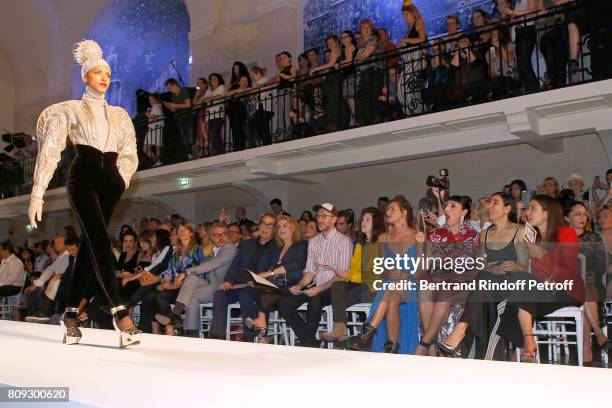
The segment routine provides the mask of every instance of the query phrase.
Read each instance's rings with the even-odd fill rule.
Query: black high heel
[[[164,326],[171,325],[173,325],[175,329],[182,329],[183,326],[182,317],[172,312],[168,315],[158,314],[155,315],[155,320],[160,324]]]
[[[461,354],[460,351],[463,343],[463,339],[457,346],[453,348],[444,342],[440,341],[437,341],[439,356],[443,357],[458,358],[462,355]]]
[[[606,339],[601,345],[598,341],[598,345],[602,353],[608,354],[608,353],[610,346],[610,340],[606,338]]]
[[[398,354],[399,352],[400,344],[395,342],[390,341],[386,341],[384,345],[384,351],[385,353]]]
[[[122,330],[119,327],[119,321],[124,318],[130,316],[125,306],[119,305],[110,309],[111,314],[113,318],[113,325],[115,330],[119,335],[119,347],[124,348],[130,345],[140,344],[140,335],[142,331],[134,326],[132,326],[126,329]]]
[[[371,323],[364,323],[362,326],[361,334],[351,339],[350,350],[361,351],[369,350],[372,344],[373,338],[377,330]]]
[[[79,324],[77,318],[78,308],[71,308],[67,307],[60,321],[60,325],[64,331],[63,339],[63,343],[69,345],[74,344],[78,344],[82,338],[82,334],[78,325]]]
[[[418,346],[420,346],[424,348],[426,352],[425,354],[426,356],[428,352],[430,347],[431,347],[432,343],[428,343],[422,340],[421,339],[418,343]]]

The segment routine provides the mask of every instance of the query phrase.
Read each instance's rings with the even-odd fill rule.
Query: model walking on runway
[[[127,187],[138,165],[135,132],[131,119],[124,109],[106,104],[104,97],[110,83],[111,73],[110,66],[102,57],[102,51],[95,41],[85,40],[76,44],[74,55],[76,62],[82,65],[81,76],[87,88],[81,100],[70,100],[50,106],[42,112],[38,120],[36,134],[39,146],[30,205],[28,213],[31,225],[36,228],[36,221],[41,221],[43,195],[53,175],[69,136],[77,155],[71,163],[67,185],[67,193],[72,208],[81,228],[81,249],[76,259],[73,280],[67,307],[61,321],[64,331],[64,343],[69,344],[78,344],[82,336],[77,320],[78,306],[94,276],[100,288],[99,292],[110,309],[114,326],[120,337],[120,347],[138,343],[141,331],[134,326],[128,311],[120,302],[114,257],[112,253],[107,228],[116,204]]]

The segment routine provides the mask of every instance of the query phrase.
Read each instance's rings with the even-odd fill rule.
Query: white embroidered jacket
[[[104,103],[109,132],[105,147],[101,146],[97,136],[95,119],[91,108],[85,100],[70,100],[47,107],[41,114],[37,123],[36,136],[38,140],[39,148],[33,180],[32,196],[42,198],[60,160],[61,152],[65,149],[68,136],[74,145],[81,144],[93,147],[103,152],[118,152],[117,164],[118,170],[124,181],[127,190],[130,181],[138,166],[135,131],[132,121],[128,114],[124,109]]]

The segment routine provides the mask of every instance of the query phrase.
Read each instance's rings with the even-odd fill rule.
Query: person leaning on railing
[[[196,142],[199,148],[199,157],[203,157],[208,156],[208,130],[206,122],[206,110],[204,109],[205,105],[204,99],[209,88],[209,84],[207,79],[202,77],[196,81],[196,92],[193,99],[193,105],[198,108],[197,116],[196,135]]]
[[[361,125],[368,125],[373,123],[376,119],[376,109],[379,95],[384,83],[384,65],[383,61],[377,60],[378,56],[382,51],[378,38],[375,34],[372,20],[365,19],[360,22],[361,45],[355,59],[356,63],[374,60],[371,62],[358,65],[358,79],[356,109],[356,122]]]
[[[256,146],[260,144],[266,146],[272,144],[271,129],[271,124],[274,114],[273,106],[274,100],[274,91],[267,87],[263,92],[260,88],[265,87],[269,80],[265,75],[266,69],[258,66],[254,66],[250,69],[250,73],[256,92],[253,97],[255,101],[255,112],[252,113],[249,119],[249,134],[251,138],[251,145]]]
[[[229,119],[234,151],[244,150],[246,146],[246,129],[248,114],[246,103],[247,99],[242,94],[246,93],[251,87],[251,79],[245,65],[238,61],[234,63],[232,77],[236,76],[237,78],[232,84],[226,96],[231,99],[227,102],[227,115]]]
[[[277,136],[286,137],[289,133],[289,129],[291,122],[289,114],[291,112],[292,98],[294,91],[294,84],[297,74],[297,69],[292,62],[291,55],[288,51],[284,51],[279,54],[280,59],[279,63],[282,68],[280,70],[270,82],[278,81],[277,94],[277,100],[275,116],[276,116],[275,123]]]
[[[325,115],[325,128],[329,131],[333,131],[337,129],[341,117],[343,104],[342,95],[342,75],[340,70],[334,68],[340,62],[343,56],[343,50],[341,47],[340,39],[334,34],[329,34],[326,39],[326,45],[330,51],[328,61],[324,64],[318,66],[310,70],[310,75],[314,75],[318,73],[325,73],[325,79],[323,85],[323,104]]]
[[[423,112],[423,98],[421,92],[423,74],[427,68],[428,64],[425,50],[419,46],[427,41],[426,26],[419,10],[415,5],[406,0],[402,10],[403,16],[407,26],[406,34],[398,44],[398,48],[411,47],[401,52],[402,62],[400,66],[399,78],[393,67],[388,71],[387,91],[388,103],[392,105],[391,98],[393,94],[391,88],[395,86],[399,104],[404,108],[404,113],[409,116]]]
[[[226,90],[223,77],[217,73],[213,73],[209,75],[209,83],[210,87],[201,101],[207,104],[206,113],[210,143],[212,148],[212,153],[209,148],[209,153],[214,154],[220,154],[225,153],[225,145],[223,137],[223,129],[225,122],[225,112],[223,100],[226,94]]]
[[[342,72],[342,95],[349,107],[350,113],[350,117],[345,119],[342,116],[342,109],[340,110],[341,116],[340,124],[343,128],[347,125],[354,125],[356,112],[355,109],[356,79],[357,74],[354,65],[355,58],[358,52],[357,42],[354,33],[348,30],[341,33],[342,53],[337,62],[336,68]]]
[[[520,24],[515,27],[516,38],[515,39],[517,59],[518,71],[521,83],[526,93],[533,92],[539,90],[539,80],[532,63],[532,54],[537,42],[537,31],[535,25],[535,21],[527,21]],[[538,11],[541,7],[537,0],[517,0],[514,5],[514,9],[508,7],[502,10],[500,10],[503,16],[510,18],[512,22],[528,19]]]
[[[161,165],[160,158],[161,149],[163,146],[163,133],[164,125],[163,110],[159,93],[153,93],[148,96],[151,109],[144,114],[148,120],[148,130],[144,142],[143,150],[146,156],[157,166]]]

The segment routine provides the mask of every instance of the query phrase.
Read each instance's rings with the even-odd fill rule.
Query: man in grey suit
[[[173,324],[176,328],[181,322],[180,315],[184,309],[186,314],[185,329],[190,336],[199,337],[199,304],[204,303],[209,303],[213,301],[213,297],[220,284],[224,281],[226,273],[238,251],[235,245],[228,241],[228,227],[222,223],[215,223],[210,231],[209,236],[214,246],[213,251],[213,257],[194,267],[185,270],[185,279],[175,303],[175,307],[171,315],[156,314],[155,318],[162,325]]]

